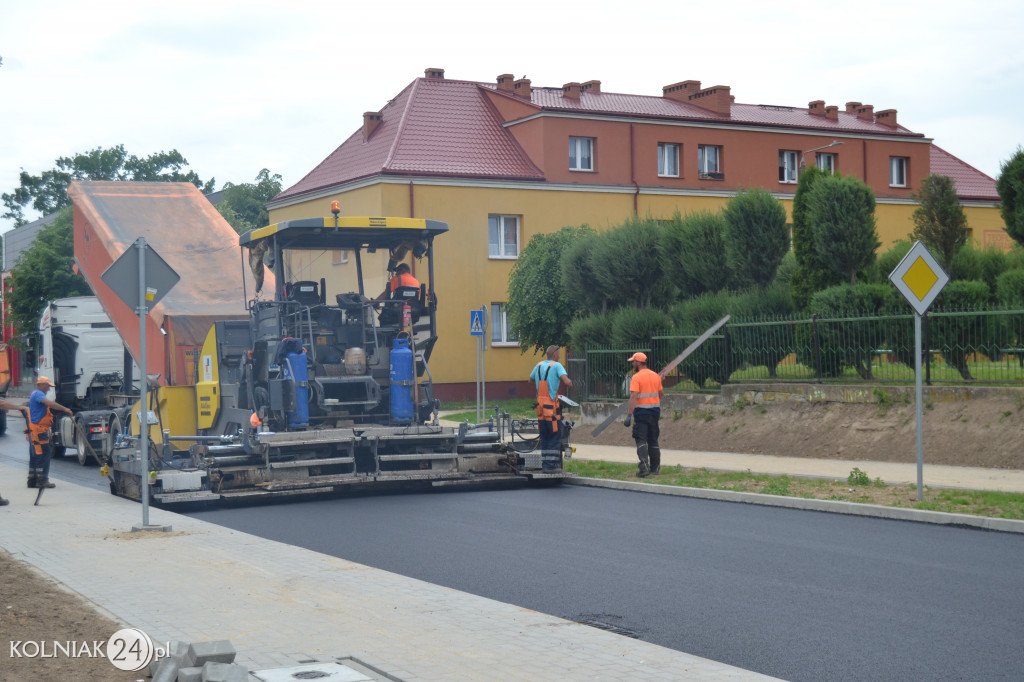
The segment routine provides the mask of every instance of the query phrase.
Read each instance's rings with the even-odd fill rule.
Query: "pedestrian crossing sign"
[[[484,334],[483,310],[471,310],[470,331],[470,336],[483,336]]]

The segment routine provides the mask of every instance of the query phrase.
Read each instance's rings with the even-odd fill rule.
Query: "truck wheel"
[[[76,427],[75,432],[75,446],[77,450],[77,457],[78,463],[82,466],[88,466],[94,462],[95,458],[90,455],[87,443],[83,438],[85,431],[85,426],[83,422],[80,418],[76,417],[75,422]]]
[[[109,422],[106,436],[104,441],[102,454],[108,464],[112,464],[114,447],[116,440],[122,429],[120,417],[116,414],[111,417]]]

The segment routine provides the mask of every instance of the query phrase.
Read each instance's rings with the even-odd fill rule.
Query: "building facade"
[[[486,362],[489,399],[530,395],[526,379],[538,356],[522,352],[508,333],[504,312],[508,278],[517,256],[533,235],[583,223],[599,229],[618,224],[633,214],[668,220],[674,213],[721,208],[742,187],[769,189],[790,211],[800,166],[810,165],[862,179],[876,194],[878,231],[884,249],[912,231],[913,195],[932,171],[953,176],[977,245],[1009,245],[998,209],[995,181],[897,122],[897,111],[852,101],[840,107],[816,100],[805,107],[736,103],[728,86],[701,87],[699,80],[666,85],[660,96],[603,93],[600,81],[570,82],[559,88],[533,87],[530,81],[505,74],[488,83],[447,79],[442,69],[428,69],[379,111],[365,113],[362,126],[301,180],[278,195],[269,205],[271,222],[328,214],[330,201],[339,200],[344,214],[422,217],[447,221],[452,231],[435,245],[440,339],[432,357],[431,370],[439,398],[474,397],[476,341],[469,334],[470,309],[489,308],[491,324]],[[354,267],[343,253],[290,264],[295,279],[327,278],[329,288],[340,292]],[[363,266],[384,284],[386,258]]]

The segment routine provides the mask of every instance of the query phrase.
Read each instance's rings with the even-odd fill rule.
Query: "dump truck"
[[[150,485],[150,498],[157,504],[240,501],[414,486],[448,486],[489,482],[558,483],[569,475],[561,469],[543,470],[535,447],[536,421],[497,413],[482,424],[441,425],[430,372],[430,357],[439,340],[434,272],[434,242],[450,230],[446,223],[425,219],[386,217],[342,217],[334,206],[333,216],[287,220],[234,237],[231,249],[220,238],[231,227],[196,201],[197,190],[188,185],[74,182],[69,190],[75,210],[75,258],[137,361],[139,317],[96,279],[129,245],[133,236],[142,235],[182,278],[145,319],[158,341],[147,335],[148,382],[149,452],[139,452],[142,405],[133,407],[105,463],[113,493],[139,500],[142,485]],[[423,283],[397,288],[388,296],[371,298],[375,288],[404,262]],[[349,276],[340,279],[312,276],[316,265],[341,252],[352,261]],[[572,421],[564,421],[562,451],[568,452]],[[193,236],[204,234],[214,245],[194,246]],[[209,321],[200,344],[195,336],[203,321]]]
[[[37,375],[52,377],[55,384],[51,398],[72,410],[72,415],[55,413],[52,442],[53,456],[62,458],[68,448],[76,448],[78,462],[84,466],[95,462],[96,458],[109,459],[115,435],[121,431],[130,403],[138,400],[138,386],[133,380],[138,374],[120,336],[95,296],[80,296],[53,300],[47,304],[41,315],[34,347]]]

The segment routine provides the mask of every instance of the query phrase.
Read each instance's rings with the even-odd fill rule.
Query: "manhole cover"
[[[636,632],[627,628],[608,622],[609,619],[618,619],[622,617],[609,615],[602,617],[597,617],[588,615],[584,615],[572,620],[578,623],[635,639],[639,639],[640,635]]]
[[[302,680],[316,680],[320,682],[377,682],[380,678],[369,675],[338,662],[323,662],[257,671],[250,673],[253,677],[261,682],[294,682]]]

